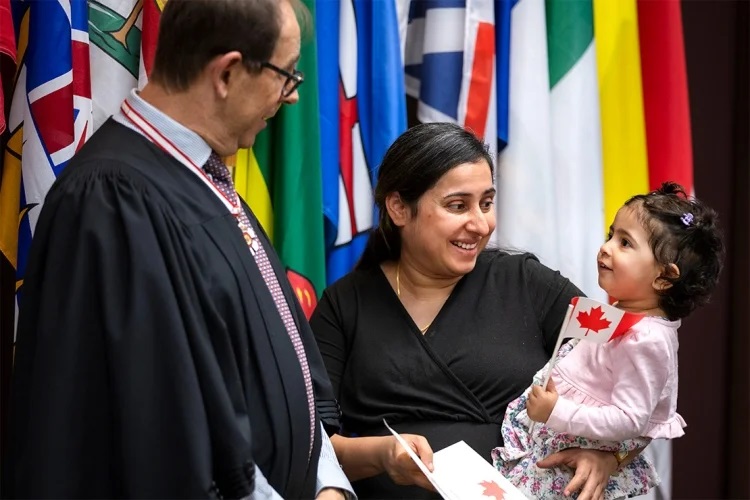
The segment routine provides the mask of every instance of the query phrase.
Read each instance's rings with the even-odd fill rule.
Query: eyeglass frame
[[[304,82],[304,74],[300,71],[295,69],[293,73],[291,73],[267,61],[260,63],[261,67],[267,68],[287,78],[282,88],[282,97],[286,98],[292,95],[297,88]],[[290,82],[294,82],[290,89],[286,92],[285,89]]]

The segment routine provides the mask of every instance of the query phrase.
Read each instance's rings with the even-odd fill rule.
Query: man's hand
[[[316,500],[345,500],[346,496],[342,490],[335,488],[323,488],[319,493],[316,498]]]
[[[613,453],[609,452],[588,449],[572,448],[553,454],[538,462],[537,466],[543,468],[549,468],[565,466],[575,469],[575,474],[564,490],[564,495],[569,496],[574,492],[581,490],[578,500],[603,500],[605,491],[610,475],[616,471],[618,465]]]
[[[549,418],[558,399],[558,395],[554,383],[550,378],[545,391],[541,386],[535,385],[532,388],[526,406],[528,416],[531,420],[542,423],[546,423]]]
[[[396,439],[397,438],[393,437],[388,442],[388,448],[384,450],[383,463],[383,467],[394,482],[400,485],[416,485],[434,492],[434,488],[428,479]],[[434,467],[432,463],[433,457],[433,452],[428,442],[423,436],[407,434],[401,434],[401,437],[410,445],[412,449],[421,459],[423,463],[427,466],[428,470],[433,471]]]

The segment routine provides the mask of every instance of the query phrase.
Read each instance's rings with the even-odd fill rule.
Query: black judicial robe
[[[12,388],[10,446],[4,477],[11,497],[58,498],[229,498],[247,495],[253,489],[253,464],[257,464],[271,484],[284,498],[313,498],[321,439],[318,423],[310,460],[309,412],[302,373],[295,351],[269,292],[233,218],[212,192],[188,169],[142,136],[110,119],[81,150],[50,189],[36,229],[22,292]],[[327,423],[337,428],[337,409],[317,346],[280,263],[249,209],[245,207],[263,241],[298,325],[313,376],[319,415]]]

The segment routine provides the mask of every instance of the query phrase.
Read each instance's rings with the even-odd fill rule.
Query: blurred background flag
[[[546,19],[550,97],[550,130],[552,173],[555,190],[554,227],[556,231],[558,267],[561,273],[575,283],[590,297],[606,300],[605,293],[598,287],[598,272],[593,260],[605,236],[601,229],[604,223],[600,111],[596,64],[596,52],[592,1],[546,0]]]
[[[0,250],[16,271],[16,298],[20,300],[27,255],[33,232],[47,191],[74,153],[92,133],[87,0],[27,2],[15,0],[11,2],[15,30],[17,35],[19,66],[7,123],[9,134],[4,152],[3,177],[0,189]]]
[[[416,117],[421,122],[448,122],[458,123],[458,112],[463,74],[466,14],[466,0],[414,0],[410,5],[405,46],[404,67],[407,94],[417,100]]]
[[[138,86],[139,72],[141,65],[142,20],[143,0],[89,0],[89,26],[93,115],[94,128],[98,128],[110,116],[117,112],[122,102],[132,88]],[[155,0],[146,0],[147,4]]]
[[[304,36],[298,69],[304,73],[305,82],[299,87],[299,102],[293,106],[282,106],[277,114],[258,136],[252,150],[244,149],[236,154],[234,174],[237,191],[250,205],[273,244],[286,268],[287,275],[307,317],[311,315],[325,286],[325,260],[323,236],[322,197],[317,65],[317,51],[313,32],[307,31]],[[314,0],[304,0],[312,16],[316,15]]]
[[[406,128],[406,116],[403,69],[396,0],[344,0],[337,2],[318,0],[317,5],[317,25],[327,27],[317,31],[317,40],[320,53],[319,73],[326,76],[320,80],[320,117],[322,154],[323,204],[327,261],[327,282],[332,283],[352,269],[363,251],[370,229],[377,225],[373,201],[373,190],[378,167],[387,148]]]
[[[5,95],[12,95],[12,85],[15,77],[16,61],[16,45],[12,14],[10,7],[10,0],[0,0],[0,82],[2,82],[0,89],[0,111],[3,113],[0,117],[0,135],[6,130],[6,125],[7,111],[5,103]]]
[[[605,235],[617,211],[630,196],[647,191],[649,186],[641,74],[641,67],[636,0],[594,0],[594,13],[598,78],[600,95],[604,194],[605,213],[604,217]]]
[[[503,247],[510,247],[533,252],[549,267],[556,269],[559,264],[558,241],[555,225],[556,218],[555,209],[556,192],[551,147],[550,104],[550,88],[545,5],[543,0],[511,0],[510,21],[508,123],[508,143],[499,156],[496,241]]]
[[[687,77],[680,1],[656,2],[648,0],[638,0],[638,26],[641,61],[643,94],[650,190],[658,188],[663,181],[671,180],[680,183],[689,195],[693,190],[693,164]]]
[[[459,124],[470,130],[487,143],[493,156],[497,153],[498,137],[496,66],[495,2],[491,0],[414,0],[410,5],[405,45],[405,75],[407,95],[416,100],[416,118],[422,123],[447,121]]]

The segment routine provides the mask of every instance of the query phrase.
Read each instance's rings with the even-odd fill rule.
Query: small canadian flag
[[[552,371],[555,364],[562,341],[566,338],[578,338],[593,342],[602,344],[621,336],[646,316],[641,314],[631,313],[586,297],[574,297],[568,307],[567,314],[560,331],[553,353],[552,358],[548,366],[541,386],[546,387],[551,376]]]
[[[623,335],[644,317],[645,315],[628,312],[607,304],[585,297],[575,297],[570,301],[573,308],[567,320],[561,336],[565,338],[578,338],[597,343],[605,343]]]

